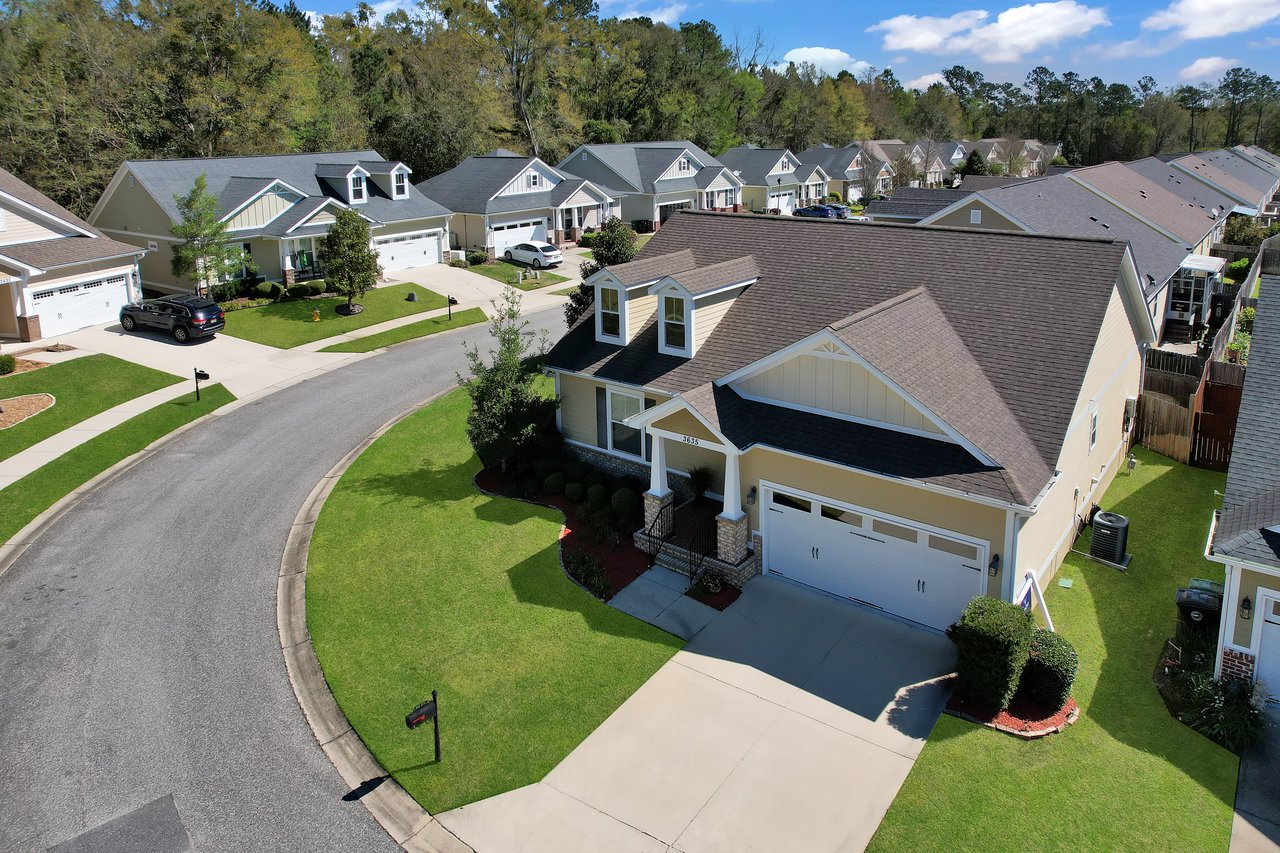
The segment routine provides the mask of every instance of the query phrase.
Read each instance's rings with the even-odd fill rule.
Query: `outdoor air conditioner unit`
[[[1090,548],[1090,556],[1108,563],[1127,567],[1130,558],[1126,554],[1129,519],[1125,516],[1109,512],[1102,511],[1095,514],[1092,520],[1092,538]]]

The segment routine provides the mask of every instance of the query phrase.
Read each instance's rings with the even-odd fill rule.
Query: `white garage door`
[[[498,225],[493,226],[495,251],[498,256],[502,256],[506,248],[524,242],[538,242],[545,243],[547,239],[547,225],[545,220],[531,220],[523,222]]]
[[[1264,598],[1262,604],[1264,619],[1261,631],[1261,638],[1256,673],[1257,680],[1263,683],[1270,695],[1270,702],[1280,702],[1280,600]]]
[[[779,209],[783,215],[789,215],[795,208],[795,196],[794,192],[783,192],[779,193],[770,193],[768,197],[768,209]]]
[[[51,337],[117,319],[121,308],[129,302],[126,276],[108,278],[33,291],[34,313],[39,317],[42,337]]]
[[[441,261],[440,233],[397,235],[375,239],[375,246],[379,259],[379,263],[385,272],[435,264]]]
[[[844,504],[771,489],[765,491],[765,570],[816,588],[849,598],[933,628],[944,629],[956,620],[971,598],[981,593],[986,548],[955,533],[920,526]]]

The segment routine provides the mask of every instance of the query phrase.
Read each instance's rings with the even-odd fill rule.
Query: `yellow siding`
[[[560,384],[560,400],[561,432],[566,439],[576,441],[595,446],[597,442],[595,406],[595,390],[597,383],[574,376],[561,375]]]
[[[696,447],[666,438],[666,462],[668,470],[686,473],[695,466],[705,467],[712,471],[712,483],[709,490],[722,494],[725,457],[723,453],[706,447]]]
[[[1258,593],[1259,587],[1274,590],[1280,590],[1280,578],[1265,573],[1244,569],[1237,569],[1237,576],[1233,576],[1232,588],[1227,592],[1235,595],[1235,608],[1236,616],[1235,623],[1232,627],[1231,642],[1242,648],[1252,648],[1252,634],[1254,624],[1265,617],[1262,611],[1263,604]],[[1239,604],[1245,595],[1249,597],[1254,608],[1252,617],[1249,621],[1240,617]],[[1224,609],[1229,605],[1224,600]],[[1255,654],[1260,650],[1253,649]]]
[[[694,416],[686,410],[681,409],[654,422],[652,427],[703,440],[719,444],[719,440]]]
[[[228,230],[260,228],[276,218],[299,199],[295,194],[278,190],[266,193],[232,218],[228,223]]]
[[[18,284],[0,284],[0,334],[15,336],[18,332],[17,316],[15,310],[15,290]]]
[[[929,224],[940,226],[977,228],[992,230],[1024,231],[1009,219],[996,213],[986,206],[976,202],[967,205]],[[982,221],[976,224],[971,222],[969,213],[973,210],[980,210],[982,214]]]
[[[735,291],[696,302],[693,313],[694,317],[694,342],[695,350],[703,345],[731,307],[740,291]]]
[[[130,187],[130,177],[126,174],[122,178],[98,215],[89,221],[99,228],[164,236],[169,235],[172,224],[170,218],[140,183]],[[114,239],[122,239],[118,233],[108,233]]]
[[[1125,399],[1138,394],[1141,361],[1138,355],[1137,343],[1118,289],[1113,292],[1056,468],[1063,473],[1020,531],[1017,553],[1019,576],[1028,571],[1039,572],[1044,581],[1055,572],[1071,546],[1075,526],[1092,505],[1100,500],[1124,457],[1123,450],[1128,438],[1123,431]],[[1098,437],[1096,446],[1090,451],[1090,403],[1096,401],[1098,415]]]
[[[831,466],[817,461],[797,458],[756,446],[741,457],[740,470],[743,505],[749,514],[752,530],[761,531],[761,504],[747,505],[745,498],[751,487],[766,481],[798,489],[970,536],[988,542],[989,554],[1003,551],[1005,512],[996,508]],[[999,572],[995,578],[987,577],[989,594],[999,595],[1001,577]]]
[[[639,333],[656,312],[657,304],[657,295],[645,294],[643,290],[637,290],[639,295],[628,297],[625,302],[627,317],[626,322],[627,338],[629,344]]]
[[[765,188],[755,186],[744,186],[741,192],[742,203],[748,210],[763,210],[766,206],[767,196]]]
[[[861,365],[852,362],[805,355],[801,355],[737,384],[738,388],[752,396],[794,404],[941,435],[943,431]]]
[[[39,241],[77,233],[69,228],[56,226],[51,222],[8,204],[0,204],[0,245],[9,245]]]

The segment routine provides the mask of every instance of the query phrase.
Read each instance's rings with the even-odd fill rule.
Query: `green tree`
[[[489,326],[494,348],[483,355],[477,345],[464,345],[470,375],[457,377],[472,399],[472,407],[467,420],[468,439],[482,463],[505,470],[511,459],[531,446],[537,439],[541,430],[553,428],[551,417],[557,403],[538,394],[535,387],[536,371],[529,368],[527,358],[545,351],[546,342],[545,331],[536,344],[528,330],[530,323],[521,316],[521,293],[509,284],[491,304],[493,317]]]
[[[373,288],[380,273],[377,255],[372,247],[368,222],[357,212],[351,209],[343,209],[338,212],[329,230],[320,241],[319,253],[324,266],[326,283],[335,292],[347,297],[347,313],[358,313],[353,301]]]
[[[206,175],[202,173],[196,178],[191,192],[184,196],[174,196],[182,219],[171,227],[171,233],[182,241],[172,247],[171,270],[175,276],[193,279],[197,293],[206,294],[212,286],[233,277],[251,264],[238,244],[229,240],[217,199],[207,191]]]
[[[985,158],[976,148],[970,151],[965,161],[959,168],[959,174],[962,176],[977,175],[989,175],[988,165]]]
[[[609,217],[602,225],[592,245],[592,260],[585,261],[579,266],[583,282],[571,295],[565,307],[565,324],[571,326],[592,307],[594,296],[594,286],[585,283],[588,278],[604,268],[629,262],[635,257],[637,236],[629,226],[617,217]]]

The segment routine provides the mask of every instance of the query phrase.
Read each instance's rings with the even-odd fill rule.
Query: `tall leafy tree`
[[[581,263],[580,274],[583,281],[571,295],[565,306],[565,321],[567,326],[571,326],[590,309],[594,299],[594,287],[584,282],[601,269],[631,261],[637,253],[637,235],[629,226],[617,217],[610,217],[603,223],[592,244],[592,259]]]
[[[191,191],[186,195],[174,197],[181,219],[171,227],[171,233],[181,241],[172,246],[171,269],[175,277],[192,279],[197,293],[208,293],[212,287],[240,273],[249,263],[239,244],[230,238],[216,197],[208,192],[206,175],[202,173],[196,178]]]
[[[377,255],[373,248],[368,222],[355,210],[347,208],[339,211],[329,229],[320,242],[319,253],[324,267],[326,283],[331,290],[347,298],[346,313],[359,313],[354,301],[374,287],[380,274]]]

